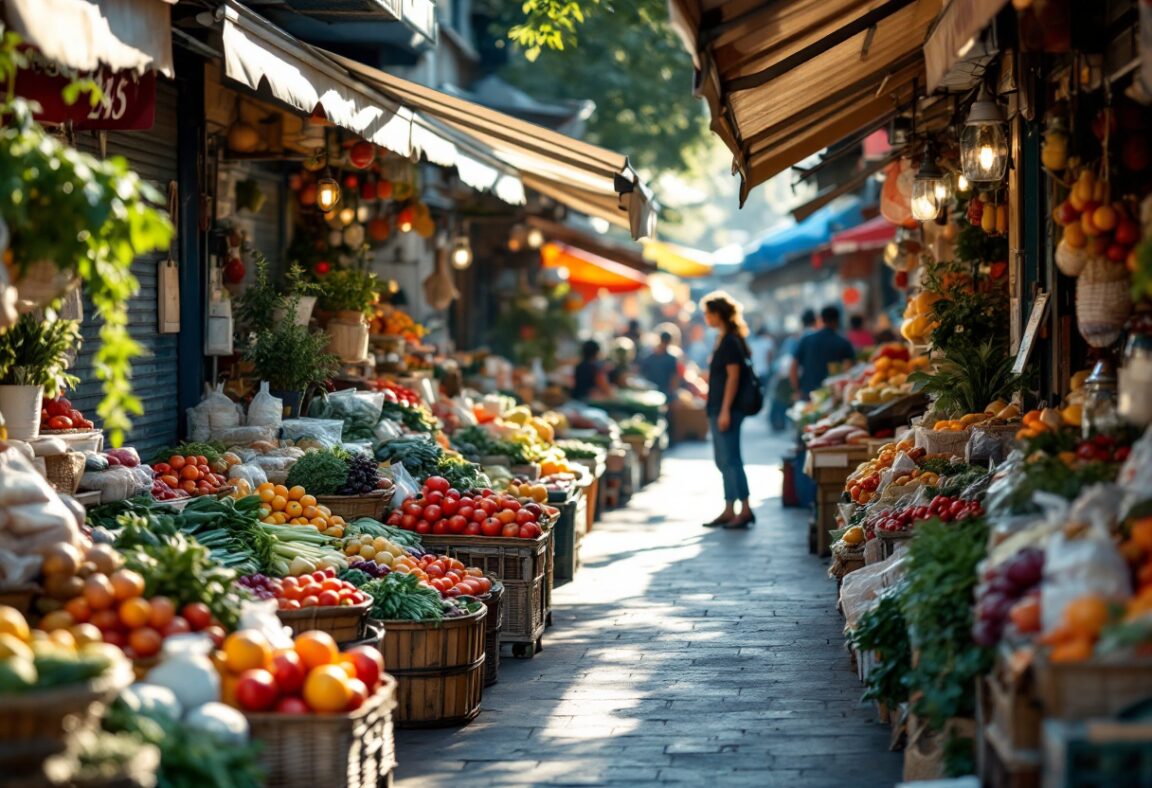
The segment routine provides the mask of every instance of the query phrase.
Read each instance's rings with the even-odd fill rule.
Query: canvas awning
[[[34,46],[47,57],[67,67],[81,71],[94,71],[102,65],[114,71],[156,71],[168,77],[173,77],[170,6],[177,0],[5,0],[2,7],[7,24],[27,43]]]
[[[527,186],[586,215],[600,218],[627,228],[636,240],[654,234],[657,208],[650,192],[624,155],[567,136],[543,127],[386,73],[349,59],[333,55],[334,59],[367,84],[392,100],[456,129],[490,148],[498,158],[515,168]]]
[[[935,91],[941,84],[949,72],[975,43],[976,39],[1009,0],[949,0],[933,26],[923,48],[926,65],[926,86],[929,93]]]
[[[540,249],[541,263],[544,268],[565,268],[568,273],[568,283],[587,300],[593,299],[602,291],[616,294],[636,292],[649,286],[646,275],[575,246],[559,243],[547,243]]]
[[[696,91],[709,105],[713,129],[733,152],[735,168],[742,176],[741,201],[753,187],[840,139],[873,126],[911,101],[924,79],[922,43],[938,9],[940,0],[804,0],[764,3],[753,0],[670,0],[672,21],[694,59],[697,71]]]
[[[878,216],[861,224],[834,234],[831,239],[831,250],[833,254],[848,254],[864,251],[873,251],[884,247],[895,238],[897,227],[882,216]]]
[[[703,251],[661,241],[649,240],[644,242],[643,249],[644,258],[654,263],[659,270],[682,278],[697,278],[709,275],[714,271],[711,255]]]
[[[783,265],[790,258],[811,252],[828,243],[835,232],[860,223],[862,202],[858,197],[841,197],[817,211],[803,221],[768,232],[751,244],[742,264],[742,270],[754,273],[760,273]]]

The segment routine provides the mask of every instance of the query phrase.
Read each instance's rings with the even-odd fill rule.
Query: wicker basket
[[[484,686],[494,685],[498,680],[500,657],[500,637],[503,621],[503,605],[504,587],[496,577],[488,576],[493,583],[492,591],[483,599],[488,611],[485,627],[485,657]]]
[[[78,452],[66,452],[62,454],[45,457],[46,477],[47,481],[59,492],[71,495],[77,491],[85,468],[85,454]]]
[[[479,714],[484,680],[486,606],[471,615],[428,622],[410,621],[384,621],[386,632],[382,645],[385,664],[398,681],[396,722],[398,727],[444,727],[468,723]]]
[[[317,630],[327,632],[338,643],[345,643],[362,639],[365,635],[365,626],[371,605],[371,600],[358,605],[346,606],[307,607],[296,610],[278,610],[277,614],[281,621],[292,630],[294,636],[310,631]]]
[[[483,572],[500,578],[505,587],[503,602],[503,622],[500,638],[500,643],[529,644],[534,648],[538,645],[545,626],[547,558],[550,548],[551,531],[531,540],[508,537],[421,536],[426,549],[444,552],[460,560],[467,565],[479,567]]]
[[[328,507],[333,514],[341,517],[348,521],[362,517],[366,517],[377,520],[381,520],[393,497],[395,487],[359,496],[317,496],[317,504]]]
[[[8,775],[35,768],[46,758],[66,749],[66,732],[92,726],[105,704],[110,702],[135,679],[130,664],[122,662],[107,674],[90,681],[19,695],[6,695],[0,698],[0,774]]]
[[[23,615],[27,615],[35,598],[42,590],[39,586],[32,584],[16,587],[0,587],[0,605],[15,608]]]
[[[267,773],[265,785],[271,788],[370,788],[390,784],[390,774],[396,763],[393,729],[393,712],[396,706],[397,681],[385,674],[383,687],[358,710],[345,715],[293,715],[257,713],[247,715],[253,738],[263,744],[261,758]]]
[[[969,429],[955,431],[939,430],[933,430],[923,427],[916,427],[914,431],[916,448],[922,448],[930,455],[938,454],[963,457],[970,435]]]

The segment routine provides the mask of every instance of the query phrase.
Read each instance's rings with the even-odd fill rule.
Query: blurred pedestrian
[[[707,324],[720,333],[709,364],[709,387],[706,407],[711,429],[716,464],[722,475],[725,506],[721,514],[712,521],[705,523],[705,527],[746,528],[756,520],[751,508],[748,482],[741,453],[740,432],[744,415],[736,404],[742,370],[749,353],[746,338],[748,331],[741,314],[741,306],[726,293],[717,290],[702,301]],[[735,509],[737,501],[741,506],[740,512]]]
[[[801,316],[801,330],[788,336],[782,343],[773,372],[774,382],[771,388],[771,402],[769,408],[769,422],[773,431],[782,432],[788,426],[786,413],[794,398],[793,394],[794,390],[791,380],[791,369],[796,350],[803,337],[815,330],[817,319],[815,311],[809,308],[804,310]]]
[[[666,329],[659,333],[659,345],[641,361],[640,370],[644,378],[653,384],[671,400],[678,388],[682,374],[682,363],[680,350],[673,345],[674,337],[670,330]]]
[[[764,386],[768,384],[771,370],[775,355],[776,347],[775,341],[765,326],[761,325],[748,342],[754,371]]]
[[[821,310],[820,316],[823,325],[819,330],[808,334],[801,339],[797,346],[790,373],[790,379],[794,390],[793,397],[808,399],[813,391],[821,387],[825,378],[832,374],[841,363],[854,361],[856,354],[851,342],[839,333],[841,313],[838,307],[830,305]]]
[[[574,379],[571,395],[574,399],[580,400],[595,399],[608,399],[614,395],[614,390],[609,382],[605,365],[601,358],[601,345],[596,341],[591,339],[584,342],[581,349],[581,360],[576,366],[574,372]]]
[[[875,344],[875,338],[873,334],[865,328],[865,319],[863,315],[855,314],[850,317],[849,324],[849,329],[846,335],[848,339],[856,350],[860,350],[871,347]]]

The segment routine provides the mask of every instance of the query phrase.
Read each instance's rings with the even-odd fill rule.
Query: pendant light
[[[450,260],[453,267],[457,270],[465,270],[473,263],[473,254],[468,236],[460,236],[454,241],[451,253]]]
[[[318,208],[325,213],[332,211],[339,203],[341,199],[341,188],[338,182],[333,178],[329,169],[326,169],[324,176],[317,181],[316,202]]]
[[[961,167],[964,177],[972,184],[997,183],[1004,178],[1007,168],[1009,151],[1005,116],[999,105],[982,84],[976,101],[971,108],[960,138]]]
[[[930,221],[935,219],[951,197],[951,189],[947,174],[937,165],[935,151],[929,146],[926,150],[920,167],[913,181],[911,203],[912,216],[919,221]]]

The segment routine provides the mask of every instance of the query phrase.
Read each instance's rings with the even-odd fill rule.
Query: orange
[[[175,471],[180,471],[186,464],[186,459],[180,455],[172,455],[168,460],[168,465]]]
[[[264,635],[258,631],[249,629],[235,632],[228,636],[223,644],[223,648],[225,656],[225,664],[229,670],[238,673],[252,669],[263,668],[271,658],[272,652],[270,645]]]
[[[315,505],[305,505],[301,502],[302,509],[301,516],[310,520],[318,516],[319,512]]]
[[[1094,649],[1092,639],[1077,637],[1054,647],[1051,652],[1050,659],[1053,663],[1085,662],[1092,657]]]
[[[302,514],[303,508],[297,499],[291,499],[285,505],[284,510],[287,516],[291,518],[299,518]]]
[[[261,501],[264,503],[270,503],[274,498],[276,494],[272,486],[269,482],[267,485],[261,485],[257,491]]]
[[[315,711],[323,713],[334,713],[343,711],[347,706],[352,696],[349,684],[350,677],[342,667],[332,664],[327,664],[312,669],[305,680],[303,696],[308,706]]]
[[[1109,605],[1103,598],[1092,596],[1085,596],[1072,601],[1065,608],[1064,619],[1076,638],[1085,638],[1092,639],[1097,637],[1109,619]]]
[[[288,488],[281,484],[276,484],[274,488],[276,494],[283,497],[287,499],[289,492]]]
[[[123,568],[113,573],[109,579],[112,585],[116,599],[120,601],[142,596],[145,588],[145,582],[143,576],[132,570]]]
[[[189,465],[185,465],[181,470],[181,478],[184,480],[190,480],[194,481],[199,479],[201,475],[199,470],[195,466]]]
[[[336,642],[328,633],[321,631],[309,631],[297,636],[294,643],[295,650],[300,657],[306,668],[311,669],[330,664],[338,660],[339,652]]]
[[[271,500],[271,506],[274,512],[281,512],[285,510],[288,502],[284,496],[278,494]]]
[[[299,501],[307,493],[304,487],[300,485],[296,485],[289,489],[288,492],[287,498],[292,501]]]
[[[1133,522],[1131,526],[1131,542],[1138,546],[1146,552],[1152,552],[1152,517],[1146,517]]]
[[[119,610],[119,617],[122,624],[129,629],[134,629],[146,626],[151,618],[152,609],[148,601],[140,597],[132,597],[120,603]]]
[[[111,608],[115,601],[113,586],[105,575],[97,573],[89,576],[85,581],[84,596],[89,606],[90,610],[95,611]]]
[[[299,499],[302,506],[306,507],[315,507],[317,504],[317,500],[315,496],[306,494]]]

